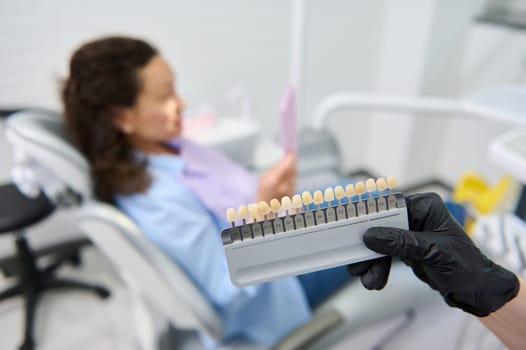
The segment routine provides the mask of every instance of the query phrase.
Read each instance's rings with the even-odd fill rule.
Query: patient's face
[[[185,104],[183,100],[175,90],[175,78],[173,72],[168,64],[161,56],[157,55],[149,61],[147,65],[139,71],[139,77],[142,82],[141,90],[134,106],[130,108],[125,108],[119,111],[115,121],[117,127],[127,134],[135,147],[146,152],[157,152],[163,149],[161,144],[181,134],[182,128],[182,114]]]

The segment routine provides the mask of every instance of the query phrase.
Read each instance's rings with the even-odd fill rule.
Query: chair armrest
[[[342,315],[332,308],[315,314],[309,322],[297,328],[282,339],[278,344],[274,346],[273,350],[288,350],[303,349],[313,342],[339,326],[344,322]]]

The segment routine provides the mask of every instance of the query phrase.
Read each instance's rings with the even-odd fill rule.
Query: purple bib
[[[225,214],[227,209],[232,207],[237,209],[239,205],[246,205],[255,201],[256,190],[258,183],[258,178],[252,173],[220,152],[206,147],[201,146],[183,138],[178,138],[168,143],[173,147],[179,149],[183,162],[183,169],[178,178],[189,188],[195,193],[205,206],[219,218],[226,222]]]

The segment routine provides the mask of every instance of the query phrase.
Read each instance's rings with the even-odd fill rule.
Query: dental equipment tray
[[[401,193],[385,195],[380,195],[363,200],[350,200],[344,204],[339,201],[337,206],[328,205],[327,208],[319,208],[286,215],[247,223],[244,219],[242,225],[230,227],[222,231],[222,238],[230,276],[233,284],[239,287],[266,282],[272,280],[377,258],[383,256],[365,247],[362,237],[369,227],[384,226],[407,229],[408,223],[405,199]]]

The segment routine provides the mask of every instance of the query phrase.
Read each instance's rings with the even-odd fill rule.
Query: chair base
[[[82,261],[80,254],[81,251],[84,247],[93,246],[92,242],[88,238],[80,237],[75,239],[44,246],[37,249],[30,250],[37,261],[41,257],[51,257],[55,260],[59,259],[65,263],[74,267],[78,267],[81,265]],[[19,258],[15,251],[15,255],[7,256],[0,259],[0,270],[5,277],[12,277],[20,275]]]
[[[58,278],[54,277],[54,272],[66,261],[71,260],[72,257],[68,255],[60,258],[55,262],[43,269],[38,269],[35,256],[30,249],[26,239],[23,235],[18,235],[16,242],[17,256],[20,266],[19,284],[0,292],[0,301],[20,295],[24,296],[25,306],[25,323],[24,340],[19,350],[33,350],[35,346],[33,335],[34,316],[39,295],[46,290],[61,289],[73,289],[90,291],[95,293],[101,298],[107,298],[111,295],[109,290],[101,286],[68,279]]]

